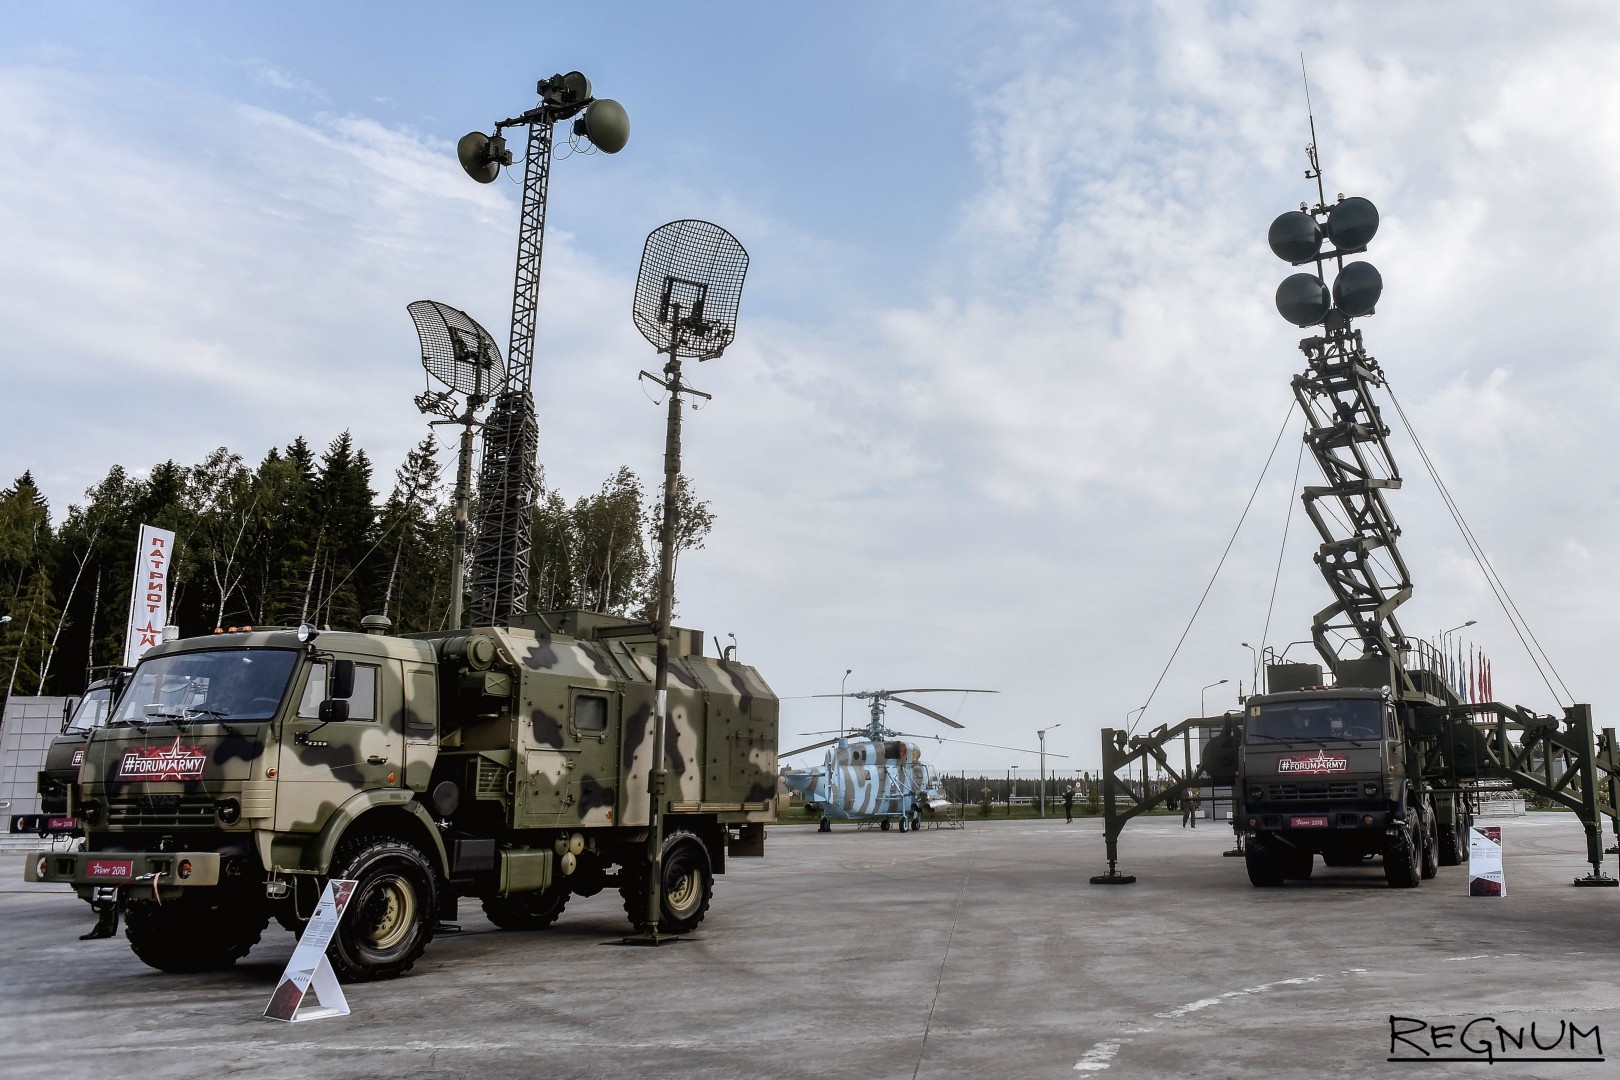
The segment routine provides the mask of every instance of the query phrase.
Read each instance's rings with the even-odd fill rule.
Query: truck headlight
[[[99,800],[93,799],[86,799],[82,808],[81,815],[86,825],[94,826],[100,823],[103,815],[103,808]]]
[[[240,804],[236,799],[228,798],[216,802],[216,812],[221,822],[227,825],[233,824],[239,820],[241,812]]]
[[[1363,785],[1363,793],[1365,797],[1372,798],[1378,796],[1380,792],[1379,784],[1368,782]]]

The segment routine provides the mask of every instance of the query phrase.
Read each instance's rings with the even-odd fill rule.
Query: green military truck
[[[656,632],[651,625],[587,611],[516,616],[509,625],[427,635],[394,636],[380,616],[363,619],[364,633],[258,628],[170,642],[151,649],[135,669],[106,727],[90,736],[69,809],[87,828],[83,851],[32,853],[24,865],[27,880],[69,883],[84,898],[115,887],[133,952],[150,967],[177,972],[226,968],[253,948],[272,917],[291,930],[307,921],[327,878],[360,882],[328,954],[341,979],[361,982],[408,971],[460,897],[477,897],[490,920],[506,930],[549,927],[569,900],[617,885],[633,925],[645,921]],[[659,931],[685,933],[702,921],[727,856],[763,855],[765,823],[774,818],[779,701],[753,667],[703,655],[701,633],[676,628],[670,662]]]
[[[36,777],[41,810],[38,814],[12,815],[9,824],[10,833],[37,833],[42,836],[77,836],[82,834],[81,824],[68,813],[69,790],[76,779],[90,733],[106,724],[127,670],[119,669],[114,674],[93,679],[65,719],[61,734],[48,746],[44,766]]]
[[[1232,777],[1249,878],[1254,886],[1267,887],[1308,878],[1317,854],[1330,867],[1354,866],[1380,856],[1388,884],[1408,889],[1435,875],[1441,865],[1458,865],[1466,859],[1470,813],[1454,776],[1427,766],[1435,756],[1418,718],[1419,710],[1455,703],[1433,672],[1421,669],[1404,673],[1414,688],[1397,694],[1390,685],[1400,685],[1389,662],[1377,657],[1340,663],[1340,684],[1322,688],[1323,668],[1314,664],[1281,664],[1268,667],[1268,693],[1246,699],[1236,773]]]

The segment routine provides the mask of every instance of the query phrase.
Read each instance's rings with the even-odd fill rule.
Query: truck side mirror
[[[353,695],[355,676],[355,662],[347,659],[337,659],[331,664],[327,696],[328,699],[348,699]]]
[[[321,702],[318,711],[318,718],[321,723],[342,722],[349,719],[349,701],[341,699],[328,699]]]

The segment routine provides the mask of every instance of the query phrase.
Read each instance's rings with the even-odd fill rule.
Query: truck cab
[[[1309,877],[1318,854],[1329,867],[1350,867],[1380,857],[1388,884],[1405,889],[1435,876],[1440,865],[1455,865],[1463,859],[1467,816],[1456,792],[1434,792],[1425,776],[1415,706],[1433,703],[1433,697],[1420,689],[1409,702],[1389,688],[1396,672],[1385,660],[1344,663],[1339,686],[1322,686],[1322,669],[1315,665],[1275,665],[1268,670],[1268,686],[1288,688],[1249,697],[1245,702],[1234,790],[1238,801],[1237,821],[1251,883],[1262,888]],[[1384,682],[1374,688],[1356,682]],[[1368,676],[1347,680],[1345,674]]]

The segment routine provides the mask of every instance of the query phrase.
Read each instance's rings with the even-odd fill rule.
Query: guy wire
[[[1235,527],[1207,584],[1194,611],[1189,619],[1145,703],[1140,709],[1127,734],[1133,734],[1162,683],[1201,610],[1225,562],[1253,504],[1278,447],[1289,426],[1297,401],[1291,398],[1287,414]]]
[[[1573,703],[1574,698],[1544,650],[1487,558],[1442,479],[1385,377],[1385,389],[1438,491],[1504,613],[1508,615],[1510,622],[1538,673],[1556,701],[1564,704],[1546,673],[1551,672],[1566,697]]]

